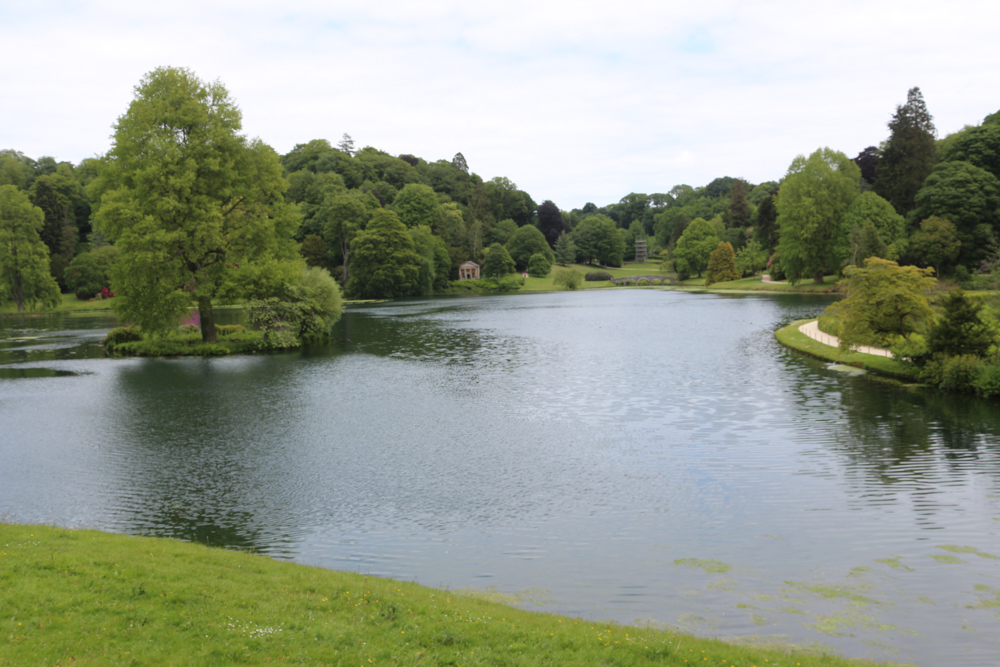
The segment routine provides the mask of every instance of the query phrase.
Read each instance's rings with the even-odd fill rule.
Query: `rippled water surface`
[[[332,345],[296,353],[203,360],[101,360],[96,342],[113,322],[101,317],[0,318],[0,511],[7,519],[179,537],[256,550],[295,561],[412,580],[433,586],[490,588],[509,593],[527,591],[530,607],[593,618],[663,623],[708,636],[755,636],[829,647],[848,655],[929,665],[980,665],[1000,663],[1000,411],[997,404],[957,398],[838,371],[785,350],[773,340],[775,327],[817,314],[827,302],[815,297],[723,296],[653,289],[408,301],[351,309],[337,326]]]

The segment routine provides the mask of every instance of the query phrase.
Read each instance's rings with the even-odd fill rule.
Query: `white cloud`
[[[886,137],[885,123],[911,86],[919,85],[943,135],[1000,108],[993,30],[1000,8],[991,2],[852,1],[820,5],[782,0],[764,3],[575,2],[572,6],[542,0],[491,5],[441,0],[420,3],[238,2],[206,0],[155,5],[131,2],[48,2],[0,7],[0,38],[19,63],[0,74],[0,146],[74,161],[107,150],[112,122],[124,111],[142,74],[160,65],[188,66],[204,79],[223,81],[243,109],[245,130],[284,152],[301,142],[323,137],[335,142],[346,131],[360,144],[435,160],[462,151],[481,177],[507,176],[539,201],[551,199],[564,208],[615,201],[629,192],[662,192],[681,182],[699,186],[721,175],[740,175],[755,182],[780,178],[794,156],[827,145],[852,155]]]

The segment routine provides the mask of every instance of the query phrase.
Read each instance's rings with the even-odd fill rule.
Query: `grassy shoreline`
[[[798,330],[801,325],[812,320],[813,318],[794,322],[776,331],[775,336],[779,343],[802,354],[825,361],[857,367],[873,373],[908,382],[917,382],[917,370],[912,365],[889,358],[857,352],[846,352],[837,347],[826,345],[813,339]]]
[[[521,610],[457,591],[431,589],[416,584],[277,561],[267,557],[167,539],[114,535],[95,531],[0,523],[0,596],[5,617],[0,620],[3,643],[0,664],[204,664],[263,663],[451,665],[661,665],[724,664],[739,667],[763,665],[825,666],[871,664],[827,655],[730,644],[664,630],[611,624]]]

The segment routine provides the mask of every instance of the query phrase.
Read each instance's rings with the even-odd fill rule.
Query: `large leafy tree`
[[[601,264],[612,266],[621,266],[624,260],[625,245],[614,222],[608,216],[601,214],[594,214],[580,221],[572,233],[571,238],[577,247],[578,254],[586,263],[591,263],[595,260]]]
[[[433,229],[439,227],[438,220],[440,214],[440,205],[437,195],[431,187],[421,184],[412,183],[404,186],[395,197],[392,203],[392,208],[397,214],[402,222],[409,228],[425,226]]]
[[[345,284],[349,277],[349,267],[350,245],[356,236],[365,226],[375,210],[379,209],[377,201],[371,194],[355,190],[328,196],[318,210],[315,217],[320,227],[323,239],[329,244],[334,246],[341,253],[343,264],[343,280]]]
[[[422,287],[420,282],[422,258],[415,250],[414,242],[405,226],[394,212],[380,209],[373,215],[365,230],[357,234],[351,245],[350,278],[347,284],[347,294],[354,298],[372,299],[419,295]]]
[[[970,163],[960,161],[939,163],[927,178],[917,195],[917,218],[924,219],[937,216],[951,221],[956,227],[961,245],[957,263],[965,265],[976,265],[984,258],[994,234],[1000,225],[1000,182],[993,174]]]
[[[515,262],[518,270],[526,270],[531,256],[539,253],[545,255],[551,263],[554,259],[554,255],[543,233],[532,225],[526,225],[517,229],[505,245],[505,247]]]
[[[920,88],[914,87],[908,91],[906,103],[897,107],[896,111],[889,123],[890,136],[883,149],[878,163],[874,186],[875,192],[890,202],[898,213],[904,215],[913,208],[916,195],[926,177],[930,174],[935,162],[935,129],[932,117],[927,109]]]
[[[674,266],[682,280],[694,274],[699,278],[708,266],[710,256],[720,243],[715,229],[711,223],[701,218],[697,218],[688,225],[679,239],[673,253]]]
[[[889,256],[878,255],[886,259],[897,259],[899,254],[899,246],[905,234],[905,219],[899,215],[888,201],[873,192],[869,191],[858,196],[844,214],[844,225],[855,237],[869,225],[874,229],[878,239],[884,246]],[[858,247],[852,243],[852,251],[857,257],[852,257],[852,263],[860,266],[866,257],[863,253],[857,254]]]
[[[173,326],[194,300],[200,312],[202,339],[216,341],[212,301],[221,296],[253,295],[285,285],[295,247],[290,238],[301,220],[295,206],[284,202],[283,193],[287,187],[277,155],[270,147],[241,135],[241,113],[222,83],[203,83],[188,69],[158,68],[143,77],[126,112],[116,121],[112,147],[100,166],[98,179],[91,185],[100,199],[96,216],[97,228],[120,248],[121,255],[114,272],[115,308],[121,318],[139,323],[146,330],[162,330]]]
[[[968,128],[958,133],[948,147],[941,156],[942,161],[966,161],[991,173],[1000,179],[1000,113],[989,116],[980,126]]]
[[[841,283],[847,295],[843,300],[829,307],[839,318],[841,347],[848,349],[858,345],[884,345],[894,342],[897,336],[905,337],[933,318],[933,310],[929,304],[928,293],[936,284],[932,269],[922,269],[912,266],[901,267],[893,261],[873,257],[866,260],[864,268],[852,267],[845,269],[845,278]]]
[[[858,195],[860,171],[855,163],[842,153],[823,147],[807,157],[799,156],[792,162],[778,195],[777,209],[780,234],[777,251],[781,259],[781,265],[790,281],[795,282],[810,274],[816,283],[822,283],[824,274],[839,269],[849,250],[849,230],[844,221],[845,214]]]
[[[498,243],[494,243],[487,249],[482,270],[484,277],[491,278],[499,278],[511,273],[515,270],[516,266],[514,261],[506,249]]]
[[[910,240],[909,254],[915,258],[924,266],[935,267],[939,274],[949,273],[961,248],[961,244],[955,225],[948,220],[933,216],[921,222],[920,227],[913,235]]]
[[[24,312],[25,305],[32,306],[38,302],[53,308],[59,301],[59,290],[55,280],[49,272],[49,252],[40,235],[44,222],[44,214],[41,209],[32,205],[27,195],[15,185],[0,185],[0,304],[13,300],[19,312]]]
[[[707,269],[705,285],[708,286],[714,283],[736,280],[740,277],[737,271],[736,255],[731,244],[727,242],[720,242],[716,248],[710,253]]]

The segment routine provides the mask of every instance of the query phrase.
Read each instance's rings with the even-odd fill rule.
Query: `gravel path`
[[[799,331],[813,339],[821,343],[834,347],[839,347],[840,340],[836,337],[819,331],[817,320],[812,320],[799,327]],[[857,346],[853,351],[879,356],[892,358],[892,352],[886,349],[867,346]]]

